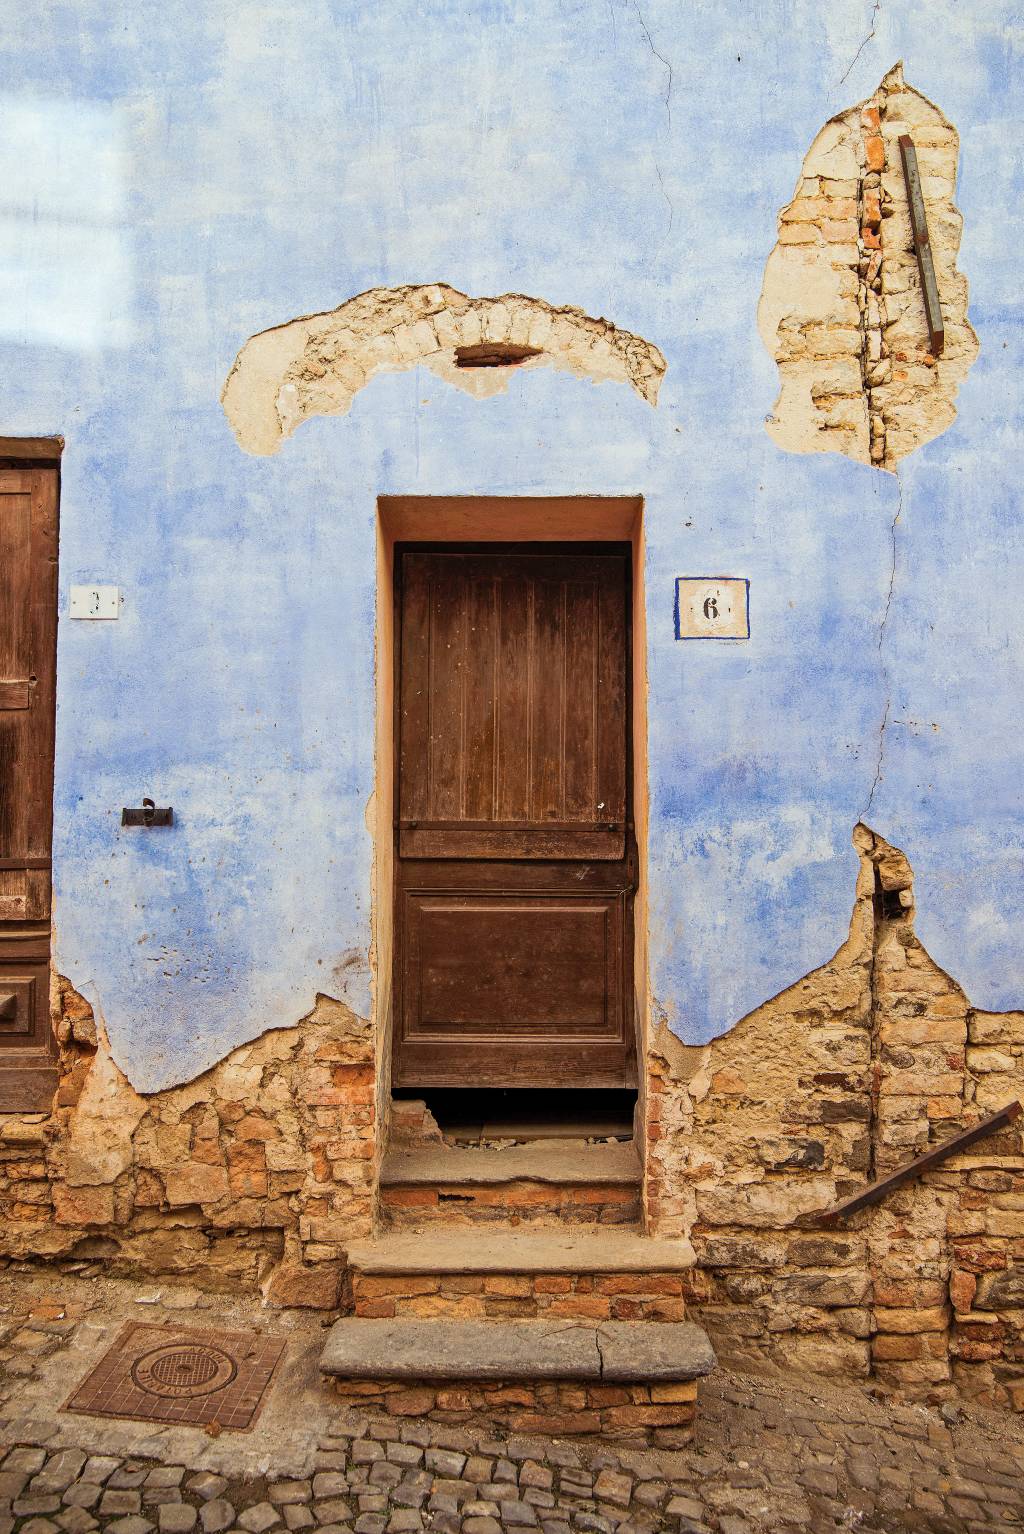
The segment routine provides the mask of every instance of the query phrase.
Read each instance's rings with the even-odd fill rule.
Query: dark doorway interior
[[[517,1143],[542,1139],[605,1141],[632,1141],[637,1091],[626,1089],[551,1089],[545,1090],[448,1088],[420,1089],[395,1089],[394,1098],[423,1100],[445,1138],[456,1144],[471,1146]]]

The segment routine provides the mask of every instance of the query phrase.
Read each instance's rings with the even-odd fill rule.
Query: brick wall
[[[53,1115],[0,1115],[0,1257],[103,1258],[113,1273],[171,1274],[210,1287],[262,1286],[274,1303],[334,1305],[340,1291],[345,1240],[369,1233],[372,1224],[375,1064],[369,1028],[343,1005],[321,998],[315,1011],[295,1029],[274,1029],[235,1051],[194,1082],[146,1098],[134,1092],[97,1034],[88,1004],[63,981],[54,991],[54,1026],[62,1046],[62,1075]]]
[[[272,1030],[183,1087],[145,1098],[134,1092],[99,1039],[87,1004],[65,982],[55,985],[54,1013],[64,1068],[53,1115],[0,1115],[0,1256],[100,1260],[113,1272],[176,1276],[207,1287],[261,1287],[273,1304],[351,1305],[364,1315],[561,1315],[663,1320],[696,1310],[724,1355],[876,1379],[908,1395],[938,1398],[957,1394],[1024,1411],[1024,1144],[1017,1128],[1003,1130],[834,1230],[817,1229],[814,1217],[832,1202],[1024,1094],[1024,1014],[979,1013],[915,938],[912,872],[901,853],[858,826],[859,875],[849,936],[833,958],[709,1046],[685,1047],[663,1028],[647,1061],[645,1219],[652,1234],[691,1235],[699,1265],[689,1276],[589,1276],[457,1275],[403,1292],[399,1281],[347,1278],[346,1242],[372,1232],[375,1186],[375,1059],[370,1029],[343,1006],[323,999],[299,1028]]]
[[[806,155],[794,197],[780,212],[776,245],[768,261],[759,311],[759,332],[778,365],[781,391],[767,428],[779,445],[792,451],[833,451],[894,471],[901,458],[945,430],[955,418],[956,392],[978,354],[978,340],[967,318],[967,281],[956,267],[963,221],[954,203],[959,147],[957,130],[935,105],[906,83],[897,64],[870,98],[825,124]],[[917,152],[945,323],[945,348],[938,359],[930,350],[898,142],[901,133],[911,134]]]
[[[652,1227],[663,1234],[689,1229],[700,1263],[689,1297],[725,1355],[874,1378],[908,1395],[940,1399],[957,1394],[1024,1410],[1024,1143],[1016,1126],[991,1136],[832,1231],[815,1228],[814,1213],[1024,1094],[1024,1015],[975,1012],[959,987],[932,962],[915,935],[911,871],[900,853],[858,827],[861,872],[850,936],[833,960],[706,1048],[685,1049],[663,1033],[650,1066],[648,1207]]]

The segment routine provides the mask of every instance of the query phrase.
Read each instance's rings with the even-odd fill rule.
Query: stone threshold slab
[[[402,1230],[371,1240],[352,1242],[347,1247],[348,1263],[358,1272],[380,1275],[467,1273],[652,1273],[684,1271],[695,1266],[695,1253],[688,1238],[649,1238],[639,1232],[618,1228],[576,1234],[550,1228],[539,1230],[506,1229],[496,1232],[460,1227],[450,1230]]]
[[[430,1379],[503,1381],[549,1379],[619,1382],[690,1381],[710,1374],[717,1360],[705,1331],[694,1323],[547,1321],[520,1320],[502,1321],[343,1318],[332,1325],[319,1367],[324,1374],[354,1379],[426,1380]]]
[[[388,1151],[383,1161],[380,1178],[381,1186],[492,1185],[522,1180],[562,1185],[585,1184],[638,1185],[642,1176],[639,1158],[633,1143],[571,1146],[559,1141],[546,1141],[496,1150],[431,1146],[408,1150],[396,1147]]]

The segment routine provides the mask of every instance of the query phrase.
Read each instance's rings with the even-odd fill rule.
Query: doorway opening
[[[378,728],[374,904],[376,1015],[381,1060],[380,1125],[418,1100],[462,1144],[535,1138],[622,1139],[631,1135],[638,1094],[642,1094],[646,1016],[646,754],[642,508],[640,497],[398,497],[380,497],[378,524]]]
[[[417,1115],[421,1117],[420,1138],[435,1131],[450,1145],[488,1149],[504,1149],[517,1145],[548,1141],[602,1144],[633,1141],[637,1090],[555,1088],[543,1090],[462,1087],[425,1089],[395,1087],[392,1100],[411,1120]]]

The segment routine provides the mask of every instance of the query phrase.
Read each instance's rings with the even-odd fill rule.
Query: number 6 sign
[[[750,637],[749,614],[749,579],[733,577],[687,577],[677,577],[674,610],[676,640],[706,639],[744,640]]]

